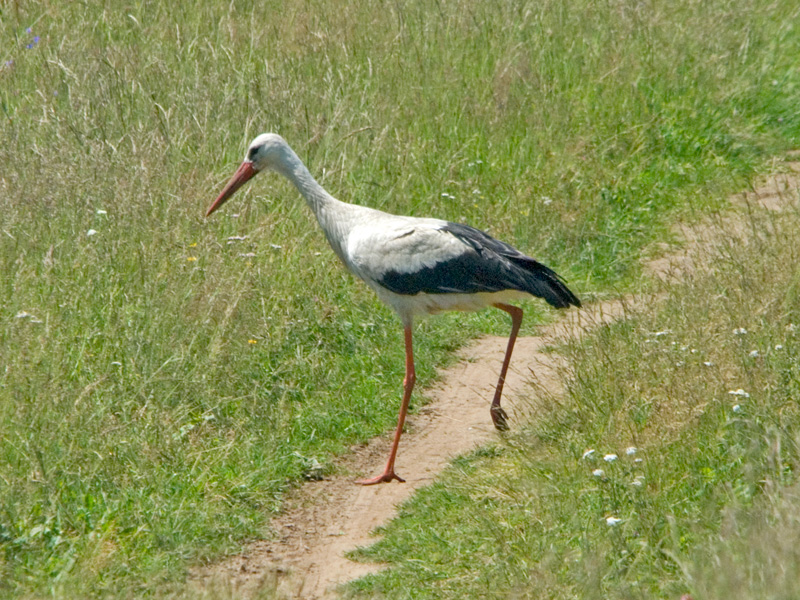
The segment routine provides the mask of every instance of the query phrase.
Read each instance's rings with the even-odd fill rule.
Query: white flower
[[[613,453],[608,453],[610,454],[607,454],[603,457],[604,461],[609,462],[613,462],[617,460],[617,455]]]
[[[637,475],[631,483],[634,486],[639,487],[643,486],[644,482],[644,476],[642,475]]]
[[[705,361],[703,364],[708,367],[710,367],[714,365],[714,363],[710,361]]]
[[[630,456],[635,454],[637,452],[638,448],[631,446],[627,448],[626,449],[626,455]]]
[[[750,352],[749,355],[751,358],[755,358],[759,356],[759,352],[758,350],[754,350]]]
[[[671,333],[671,330],[664,330],[653,333],[654,337],[661,337],[667,335]]]
[[[740,405],[738,404],[737,404],[732,407],[733,412],[737,413],[741,412],[742,409]]]
[[[103,209],[97,209],[96,212],[97,215],[106,215],[107,213],[107,211]]]
[[[593,449],[588,449],[583,453],[582,458],[584,459],[588,459],[594,456],[595,450]]]
[[[740,388],[741,389],[727,391],[729,395],[732,395],[738,397],[749,398],[750,394],[744,390]]]
[[[89,229],[86,233],[87,237],[90,237],[95,235],[98,233],[97,231],[93,229]]]
[[[542,196],[542,203],[545,205],[549,205],[553,202],[552,198],[551,198],[547,196]]]
[[[643,459],[641,458],[638,458],[634,459],[635,464],[636,463],[640,463],[643,462]]]
[[[736,335],[744,335],[748,333],[747,329],[741,327],[733,330],[733,334]]]
[[[603,470],[598,468],[592,471],[592,475],[599,478],[604,476],[604,472]]]
[[[778,344],[775,346],[775,350],[781,350],[783,349],[783,345],[782,344]]]
[[[238,256],[240,257],[247,258],[251,258],[256,256],[257,255],[253,252],[249,252],[247,253],[239,253]]]
[[[606,521],[607,525],[611,526],[615,526],[623,521],[622,520],[613,516],[610,516],[606,518]]]
[[[42,323],[43,321],[32,314],[26,311],[19,311],[15,316],[15,318],[20,319],[29,319],[29,323]]]
[[[246,236],[229,236],[227,239],[227,244],[231,244],[240,241],[244,241],[249,237],[245,235]]]

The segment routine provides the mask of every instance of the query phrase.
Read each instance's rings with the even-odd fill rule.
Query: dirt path
[[[309,599],[336,598],[335,586],[381,568],[377,565],[358,563],[346,559],[346,552],[375,541],[370,532],[393,517],[397,507],[419,487],[429,484],[451,459],[497,438],[489,416],[489,404],[506,345],[505,337],[486,337],[461,350],[459,363],[442,373],[439,385],[428,392],[430,402],[416,415],[410,417],[401,443],[396,468],[407,483],[362,487],[353,484],[355,477],[374,474],[382,467],[390,442],[388,435],[378,438],[337,462],[342,475],[306,484],[287,500],[287,510],[271,522],[276,538],[254,543],[242,554],[192,574],[192,584],[201,590],[219,589],[235,597],[252,597],[261,589],[277,589],[279,597]],[[538,391],[558,396],[562,385],[557,373],[560,357],[544,349],[561,340],[577,338],[599,325],[617,320],[642,299],[631,298],[595,303],[579,311],[568,311],[560,321],[541,329],[539,335],[518,339],[505,389],[504,401],[513,425],[526,419],[533,408],[529,400],[532,383]],[[685,243],[679,251],[665,246],[663,255],[647,263],[646,269],[663,282],[678,279],[688,270],[698,268],[723,237],[747,230],[746,216],[734,211],[722,217],[675,230]],[[780,210],[797,199],[799,163],[786,163],[795,173],[772,176],[750,191],[732,198],[733,205],[759,206],[764,209]]]

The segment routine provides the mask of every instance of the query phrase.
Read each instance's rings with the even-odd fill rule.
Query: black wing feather
[[[509,290],[523,291],[542,298],[557,308],[580,306],[580,301],[566,286],[560,277],[552,270],[509,245],[493,238],[484,232],[464,224],[449,223],[441,230],[456,237],[465,244],[465,252],[455,257],[411,273],[392,271],[385,272],[378,283],[394,292],[405,295],[414,295],[421,292],[432,294],[495,292]]]

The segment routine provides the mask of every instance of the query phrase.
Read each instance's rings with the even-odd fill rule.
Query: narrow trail
[[[278,597],[308,600],[336,598],[336,586],[380,569],[380,565],[359,563],[347,559],[345,553],[375,541],[372,531],[395,516],[396,506],[411,496],[416,489],[431,483],[453,458],[497,439],[489,414],[489,404],[505,349],[506,337],[484,337],[461,350],[458,362],[442,373],[438,384],[427,392],[429,403],[409,419],[397,461],[397,472],[407,480],[405,484],[394,483],[368,487],[354,485],[354,480],[380,467],[390,445],[389,435],[377,438],[336,462],[341,475],[303,485],[288,498],[285,511],[271,522],[275,538],[251,543],[243,553],[208,567],[198,568],[191,575],[191,585],[200,591],[218,588],[235,597],[253,597],[261,588],[278,590]],[[555,323],[541,328],[536,336],[518,338],[503,398],[513,426],[533,417],[532,389],[556,397],[562,392],[558,370],[564,359],[546,349],[559,342],[577,339],[599,326],[622,318],[652,297],[630,297],[592,304],[581,310],[568,312]],[[689,271],[705,268],[716,246],[732,236],[746,235],[749,222],[746,211],[753,209],[780,211],[797,202],[800,162],[787,162],[791,173],[773,175],[748,191],[731,198],[732,210],[694,225],[676,227],[676,236],[683,240],[680,249],[666,245],[658,258],[646,262],[644,270],[665,284],[680,280]]]

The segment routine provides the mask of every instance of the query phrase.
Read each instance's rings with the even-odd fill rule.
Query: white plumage
[[[515,340],[522,320],[522,309],[507,302],[528,297],[540,297],[557,308],[580,306],[580,302],[555,272],[513,248],[472,227],[437,219],[399,216],[337,200],[323,189],[280,135],[268,133],[259,136],[250,144],[244,161],[207,212],[207,217],[230,198],[241,185],[263,170],[273,170],[285,176],[295,185],[315,215],[332,248],[348,269],[368,284],[382,300],[397,312],[403,324],[406,350],[406,373],[403,399],[390,455],[383,474],[358,483],[371,484],[402,479],[394,473],[394,463],[415,378],[411,330],[415,317],[447,310],[472,311],[494,305],[512,316],[512,328],[504,361],[490,411],[495,427],[507,430],[507,418],[499,403]]]

